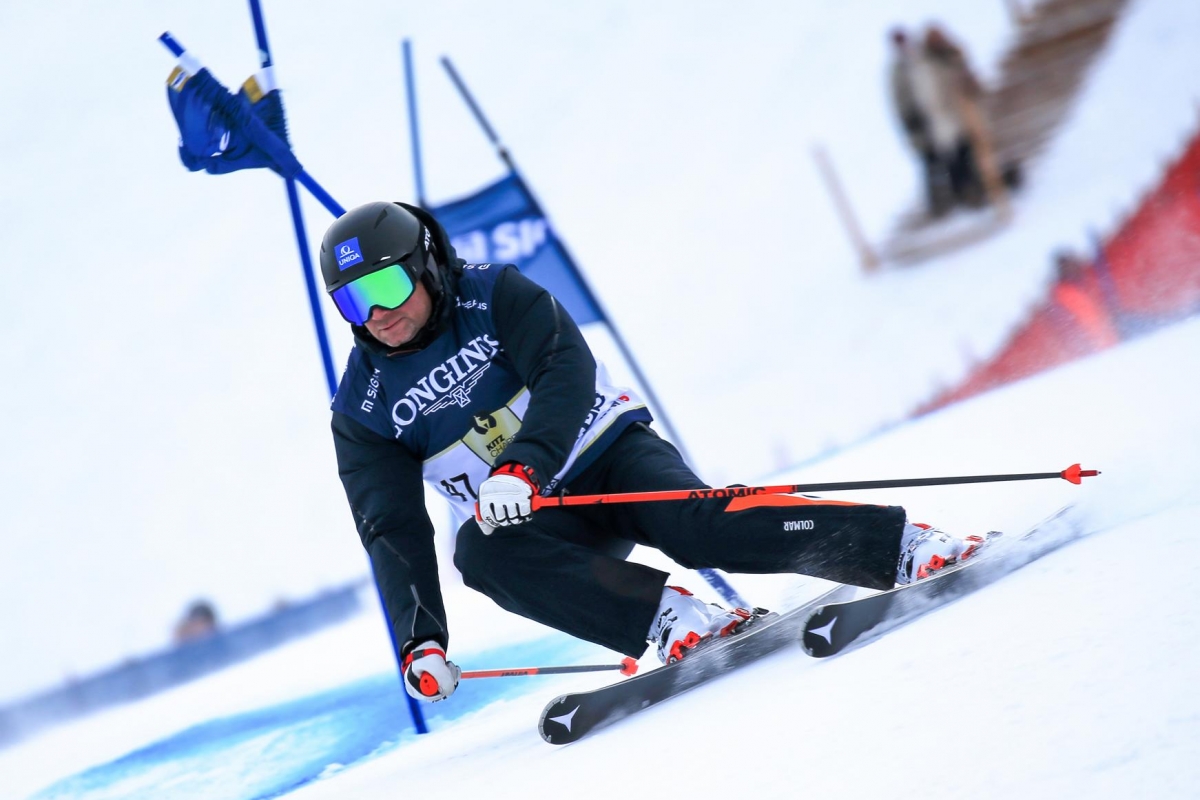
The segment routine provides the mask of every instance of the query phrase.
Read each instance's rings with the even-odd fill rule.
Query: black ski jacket
[[[439,350],[455,353],[463,341],[450,342],[446,337],[466,339],[465,325],[481,318],[468,315],[491,314],[485,334],[466,341],[465,356],[490,355],[488,382],[510,375],[495,391],[528,388],[528,404],[517,432],[504,444],[496,465],[515,462],[532,468],[543,485],[563,468],[596,402],[596,363],[577,326],[556,300],[510,265],[468,265],[456,258],[443,228],[422,209],[405,206],[431,228],[440,252],[450,254],[441,270],[441,295],[418,351],[390,349],[355,325],[355,345],[333,406],[332,428],[339,471],[363,546],[368,553],[396,644],[403,656],[413,645],[432,639],[448,647],[449,633],[438,574],[433,527],[425,505],[424,471],[448,440],[471,436],[470,427],[490,418],[485,383],[473,384],[458,395],[462,410],[447,400],[443,411],[430,407],[422,398],[432,385],[463,377],[471,363],[454,356],[430,370],[420,360]],[[477,485],[442,485],[472,504]],[[419,425],[433,425],[442,426],[431,434],[415,432]],[[479,287],[490,288],[491,297],[480,297]],[[414,406],[437,414],[419,416]],[[420,424],[401,428],[414,419]]]

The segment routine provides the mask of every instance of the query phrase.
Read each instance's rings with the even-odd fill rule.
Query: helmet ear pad
[[[431,240],[426,244],[427,254],[425,267],[420,276],[420,280],[429,292],[436,304],[441,298],[444,293],[444,279],[441,268],[444,264],[444,260],[440,255],[436,243]]]

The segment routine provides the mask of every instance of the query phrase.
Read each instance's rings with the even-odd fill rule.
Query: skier
[[[504,609],[636,658],[653,642],[664,663],[682,658],[704,640],[732,633],[752,615],[744,609],[722,609],[668,583],[668,573],[626,559],[636,543],[656,548],[684,567],[750,573],[800,573],[879,590],[915,580],[946,562],[968,558],[980,540],[956,538],[931,527],[908,524],[902,508],[789,496],[531,509],[533,496],[707,488],[670,444],[655,434],[647,407],[631,389],[611,386],[574,323],[553,296],[508,264],[467,264],[456,257],[444,230],[428,212],[402,203],[374,202],[353,209],[334,222],[323,238],[320,260],[325,287],[356,336],[333,406],[332,427],[339,471],[361,540],[369,555],[401,657],[406,690],[416,698],[433,702],[451,696],[460,671],[446,656],[449,634],[422,479],[443,495],[466,517],[457,534],[454,562],[466,585],[485,594]]]

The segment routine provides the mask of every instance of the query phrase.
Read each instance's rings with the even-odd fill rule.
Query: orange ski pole
[[[748,497],[759,495],[800,493],[978,483],[1026,480],[1061,479],[1080,485],[1082,478],[1100,475],[1098,470],[1083,470],[1078,463],[1059,472],[1010,474],[862,481],[700,489],[568,496],[533,497],[532,509],[565,506]]]
[[[619,671],[624,675],[634,675],[638,668],[637,660],[631,657],[626,657],[623,661],[617,664],[606,664],[518,668],[464,671],[460,674],[460,679],[494,678],[507,677],[525,677],[539,675],[565,674],[613,670]]]

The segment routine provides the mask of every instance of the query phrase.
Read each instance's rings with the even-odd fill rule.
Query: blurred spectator
[[[990,147],[981,104],[983,91],[962,50],[939,25],[928,26],[921,44],[913,44],[904,30],[897,28],[890,33],[893,49],[890,83],[894,109],[913,149],[922,162],[925,179],[927,209],[930,216],[940,217],[959,204],[974,207],[984,206],[989,196],[984,182],[987,173],[981,166],[981,150],[990,156]]]
[[[929,68],[922,55],[912,44],[905,30],[897,27],[891,31],[890,38],[893,46],[889,82],[894,111],[906,135],[908,143],[922,165],[927,208],[931,216],[937,216],[949,209],[950,202],[949,172],[936,153],[930,133],[928,106],[919,99],[917,84],[927,85]]]
[[[217,616],[214,608],[208,601],[202,599],[194,602],[190,605],[184,616],[177,624],[174,630],[174,640],[177,645],[209,636],[216,632],[218,625]]]
[[[948,174],[952,202],[977,207],[987,202],[978,156],[982,141],[987,135],[982,122],[983,118],[980,102],[983,92],[962,51],[938,25],[931,25],[927,28],[922,51],[922,69],[918,70],[916,87],[920,101],[928,110],[931,141],[937,157]]]

